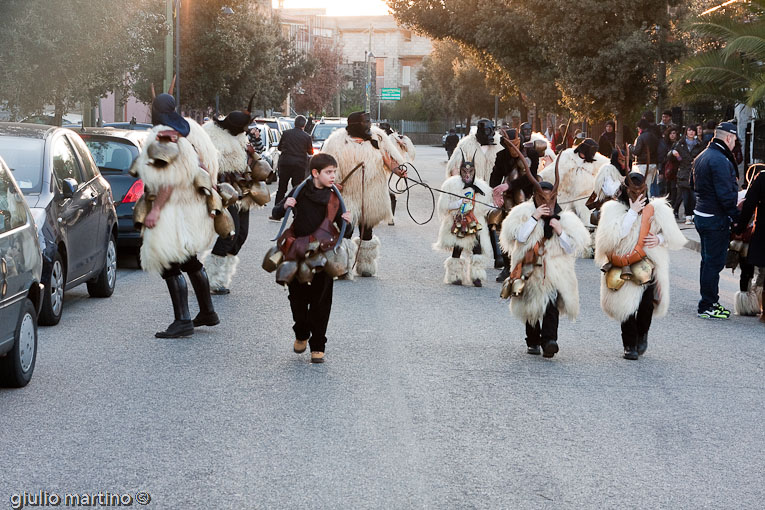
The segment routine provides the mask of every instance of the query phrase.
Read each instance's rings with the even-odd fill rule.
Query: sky
[[[383,0],[284,0],[284,8],[327,8],[327,15],[334,16],[369,15],[384,15],[388,14],[388,7]],[[278,0],[271,0],[274,7],[278,7]]]

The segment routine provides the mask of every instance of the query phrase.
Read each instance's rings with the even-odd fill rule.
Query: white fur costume
[[[655,198],[650,201],[654,208],[654,214],[651,220],[650,232],[654,234],[660,233],[664,238],[664,243],[654,248],[645,248],[646,254],[655,265],[656,295],[654,299],[656,303],[653,316],[660,317],[666,315],[669,304],[669,249],[674,250],[682,248],[687,241],[677,226],[672,209],[664,198]],[[633,224],[629,233],[625,238],[621,238],[620,232],[623,220],[629,209],[626,205],[619,201],[613,200],[604,204],[601,210],[601,217],[596,233],[595,262],[599,268],[608,261],[608,254],[625,255],[631,253],[638,241],[642,213]],[[601,306],[608,316],[621,323],[637,311],[643,292],[643,287],[627,280],[617,292],[607,288],[605,274],[601,278]]]
[[[393,218],[388,187],[388,179],[392,169],[386,169],[383,160],[383,150],[395,161],[394,166],[405,161],[397,146],[383,130],[372,126],[371,131],[372,139],[377,141],[380,150],[375,149],[369,141],[358,143],[349,135],[346,129],[338,129],[329,136],[323,147],[322,152],[332,155],[338,162],[337,183],[341,183],[359,163],[364,162],[364,169],[358,168],[343,185],[342,193],[348,211],[352,212],[352,223],[365,227],[373,227],[384,221],[389,221]],[[358,259],[349,256],[349,264],[356,262],[356,272],[360,275],[375,275],[377,270],[377,258],[380,248],[380,240],[375,235],[370,241],[353,240],[359,250]]]
[[[190,126],[190,134],[185,138],[190,141],[197,153],[200,161],[207,170],[213,183],[217,183],[219,168],[219,155],[218,150],[208,134],[204,128],[190,118],[186,118]]]
[[[489,182],[490,178],[495,162],[497,154],[505,148],[500,143],[500,137],[499,133],[495,133],[494,140],[495,144],[483,146],[487,148],[485,155],[481,145],[477,140],[475,134],[471,134],[464,137],[460,140],[452,155],[446,167],[446,178],[459,174],[459,170],[462,162],[463,153],[466,161],[473,161],[476,169],[476,178],[484,181]]]
[[[246,147],[249,142],[245,133],[234,136],[226,130],[213,121],[208,121],[202,127],[208,135],[213,144],[218,150],[219,174],[234,173],[244,173],[247,169],[247,157]],[[203,261],[208,275],[211,289],[229,288],[239,262],[238,256],[229,254],[224,257],[210,253]],[[253,203],[251,199],[237,201],[237,205],[240,210],[248,211]]]
[[[411,163],[414,162],[416,152],[414,144],[409,137],[393,132],[389,136],[392,141],[396,144],[403,159],[402,163],[407,162]]]
[[[574,254],[568,255],[561,246],[559,237],[555,233],[544,243],[544,252],[540,257],[543,266],[535,266],[528,278],[521,296],[511,298],[510,309],[514,315],[525,322],[534,324],[542,320],[548,304],[557,298],[557,306],[560,312],[573,320],[578,316],[579,310],[578,284],[575,272],[575,256],[589,248],[590,242],[589,232],[578,217],[572,211],[563,211],[560,215],[561,228],[570,238]],[[519,243],[516,239],[519,230],[537,209],[532,199],[514,207],[502,224],[499,240],[503,250],[511,255],[511,268],[515,266],[533,246],[544,238],[544,222],[539,220],[525,243]]]
[[[547,145],[544,156],[539,158],[539,165],[538,172],[544,169],[550,162],[554,161],[555,157],[555,153],[551,147],[551,143],[542,133],[536,132],[532,132],[530,139],[532,141],[544,141]]]
[[[161,125],[152,129],[143,150],[134,163],[134,167],[150,193],[158,193],[162,187],[173,187],[173,192],[161,210],[160,216],[155,227],[150,229],[144,227],[142,231],[143,241],[140,252],[142,266],[145,271],[160,274],[173,263],[182,263],[201,252],[211,243],[215,236],[213,221],[209,215],[205,199],[193,185],[196,173],[205,171],[199,166],[200,158],[188,138],[179,137],[177,144],[179,154],[169,165],[160,168],[149,164],[148,148],[156,142],[156,133],[172,129]],[[198,127],[197,136],[202,129],[191,119],[186,119],[192,127],[192,132]],[[212,160],[209,153],[204,155],[208,161]]]
[[[459,209],[449,209],[450,204],[459,199],[451,195],[441,194],[438,201],[438,211],[441,221],[438,238],[434,245],[434,249],[451,251],[455,246],[463,248],[463,256],[470,257],[470,262],[461,257],[458,259],[451,256],[445,260],[445,283],[453,283],[458,280],[462,282],[486,281],[486,266],[489,261],[488,257],[491,252],[491,244],[489,236],[489,230],[486,218],[491,208],[478,202],[490,203],[492,190],[486,182],[476,179],[475,184],[485,195],[475,194],[476,201],[473,212],[482,228],[477,234],[483,252],[479,256],[472,253],[476,240],[476,235],[471,235],[460,238],[451,232],[455,216]],[[448,178],[440,187],[445,191],[459,195],[463,195],[467,191],[460,175]]]
[[[613,196],[613,194],[608,195],[603,191],[604,184],[608,181],[612,181],[618,183],[620,186],[623,182],[624,178],[616,167],[609,162],[601,167],[596,176],[592,192],[596,194],[598,200],[604,200]]]
[[[560,160],[559,169],[560,181],[557,199],[560,206],[563,210],[574,211],[585,225],[590,225],[590,212],[585,203],[593,190],[597,173],[602,166],[609,163],[609,159],[597,152],[593,162],[586,162],[575,153],[573,147],[563,151],[557,156]],[[555,177],[554,169],[557,160],[546,166],[539,174],[542,180],[554,183]]]

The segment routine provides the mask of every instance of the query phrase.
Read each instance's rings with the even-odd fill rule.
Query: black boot
[[[648,333],[647,332],[639,336],[638,341],[636,346],[637,354],[642,355],[646,352],[648,344],[647,337]]]
[[[156,338],[172,338],[187,337],[192,335],[194,331],[194,326],[191,320],[188,305],[188,292],[186,280],[182,274],[165,279],[172,301],[175,319],[173,323],[164,331],[155,333]]]
[[[390,199],[391,203],[391,207],[392,215],[395,216],[396,207],[397,199],[396,195],[391,192],[389,192]],[[395,225],[395,221],[392,217],[388,223],[388,225]]]
[[[207,274],[204,268],[194,273],[189,273],[189,277],[199,305],[199,312],[193,320],[194,327],[205,326],[214,326],[220,323],[219,317],[215,311],[211,299],[209,282]]]
[[[637,349],[634,338],[627,338],[623,335],[624,358],[630,360],[638,360],[639,355]]]
[[[489,231],[490,239],[494,256],[494,268],[499,269],[504,267],[504,260],[500,245],[497,230],[491,227]],[[496,281],[503,281],[504,279]]]
[[[496,279],[497,282],[503,282],[509,277],[511,272],[510,267],[510,260],[508,256],[503,254],[503,263],[504,263],[502,271],[498,275]]]
[[[551,340],[544,341],[542,345],[543,357],[548,358],[552,358],[559,351],[559,347],[556,340],[550,339]]]

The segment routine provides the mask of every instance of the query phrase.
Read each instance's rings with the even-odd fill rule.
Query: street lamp
[[[371,51],[365,50],[366,68],[367,73],[366,80],[366,86],[365,84],[366,92],[365,111],[370,113],[371,105],[371,62],[375,57]]]

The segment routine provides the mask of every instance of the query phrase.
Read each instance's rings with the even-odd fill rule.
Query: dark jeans
[[[533,325],[527,322],[525,326],[526,328],[526,340],[527,346],[537,346],[547,341],[552,340],[557,341],[557,335],[559,320],[559,311],[555,300],[549,303],[541,321]]]
[[[698,311],[703,312],[719,301],[719,276],[725,265],[727,251],[730,239],[730,223],[728,217],[722,216],[703,217],[696,215],[693,220],[700,237],[701,253],[700,278],[700,290],[701,298],[698,305]]]
[[[674,207],[675,209],[675,214],[677,215],[680,207],[681,201],[684,209],[685,216],[692,216],[696,205],[695,194],[691,188],[678,186],[678,199]]]
[[[324,352],[326,341],[326,332],[331,310],[333,287],[333,278],[323,271],[314,274],[311,284],[302,284],[295,279],[288,285],[290,302],[294,323],[293,329],[298,340],[309,340],[311,352]]]
[[[190,274],[199,271],[204,267],[203,265],[196,256],[193,256],[182,263],[172,263],[169,268],[162,271],[162,278],[165,279],[172,277],[180,276],[182,271]]]
[[[621,324],[621,331],[624,348],[636,347],[639,339],[643,335],[648,333],[651,324],[654,307],[655,284],[651,284],[645,288],[640,302],[637,311]],[[625,283],[626,286],[631,283]]]
[[[299,166],[279,165],[278,188],[274,204],[279,204],[286,194],[288,182],[291,180],[292,189],[299,184],[306,178],[307,168],[306,166]]]
[[[679,210],[681,197],[677,183],[676,179],[668,182],[669,192],[669,202],[673,208],[676,218]]]
[[[235,204],[227,208],[233,219],[235,230],[235,235],[230,238],[223,238],[219,236],[212,250],[212,254],[223,257],[227,256],[228,254],[237,255],[247,238],[249,229],[249,210],[240,210]]]

